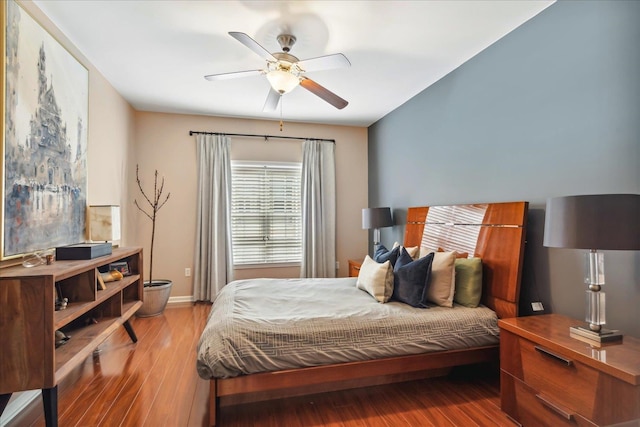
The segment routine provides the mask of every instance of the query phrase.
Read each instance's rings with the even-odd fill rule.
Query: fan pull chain
[[[280,95],[280,120],[279,125],[281,133],[283,130],[282,110],[283,99],[282,95]]]

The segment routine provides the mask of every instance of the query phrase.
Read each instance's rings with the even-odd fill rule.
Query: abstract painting
[[[88,108],[88,70],[22,8],[14,0],[4,2],[4,82],[5,96],[3,110],[4,125],[3,160],[2,259],[13,258],[26,253],[84,241],[85,237],[85,217],[87,194],[87,170],[86,163]]]

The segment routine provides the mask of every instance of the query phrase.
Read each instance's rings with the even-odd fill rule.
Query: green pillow
[[[455,261],[455,287],[454,302],[467,307],[473,308],[478,307],[481,299],[482,291],[482,263],[481,258],[457,258]]]

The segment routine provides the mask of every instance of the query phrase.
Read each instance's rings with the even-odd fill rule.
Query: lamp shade
[[[90,239],[93,241],[116,241],[120,239],[120,207],[115,205],[94,205],[89,207],[90,215]]]
[[[640,250],[640,195],[634,194],[603,194],[599,195],[588,195],[557,197],[548,199],[546,208],[544,238],[544,246],[563,248],[611,250]]]
[[[366,208],[362,210],[362,229],[374,229],[392,226],[393,224],[392,220],[390,207],[382,207],[378,208]]]

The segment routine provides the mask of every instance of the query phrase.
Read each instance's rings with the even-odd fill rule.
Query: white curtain
[[[331,142],[312,140],[304,140],[303,145],[302,177],[302,254],[301,277],[317,278],[328,277],[335,277],[336,272],[335,265],[336,260],[335,249],[335,219],[336,215],[335,190],[335,144]]]
[[[213,301],[218,292],[229,282],[233,280],[233,268],[231,244],[230,210],[231,206],[231,176],[230,149],[231,141],[228,137],[221,135],[211,135],[197,134],[196,139],[196,148],[198,168],[197,211],[194,277],[194,300],[199,301]]]

